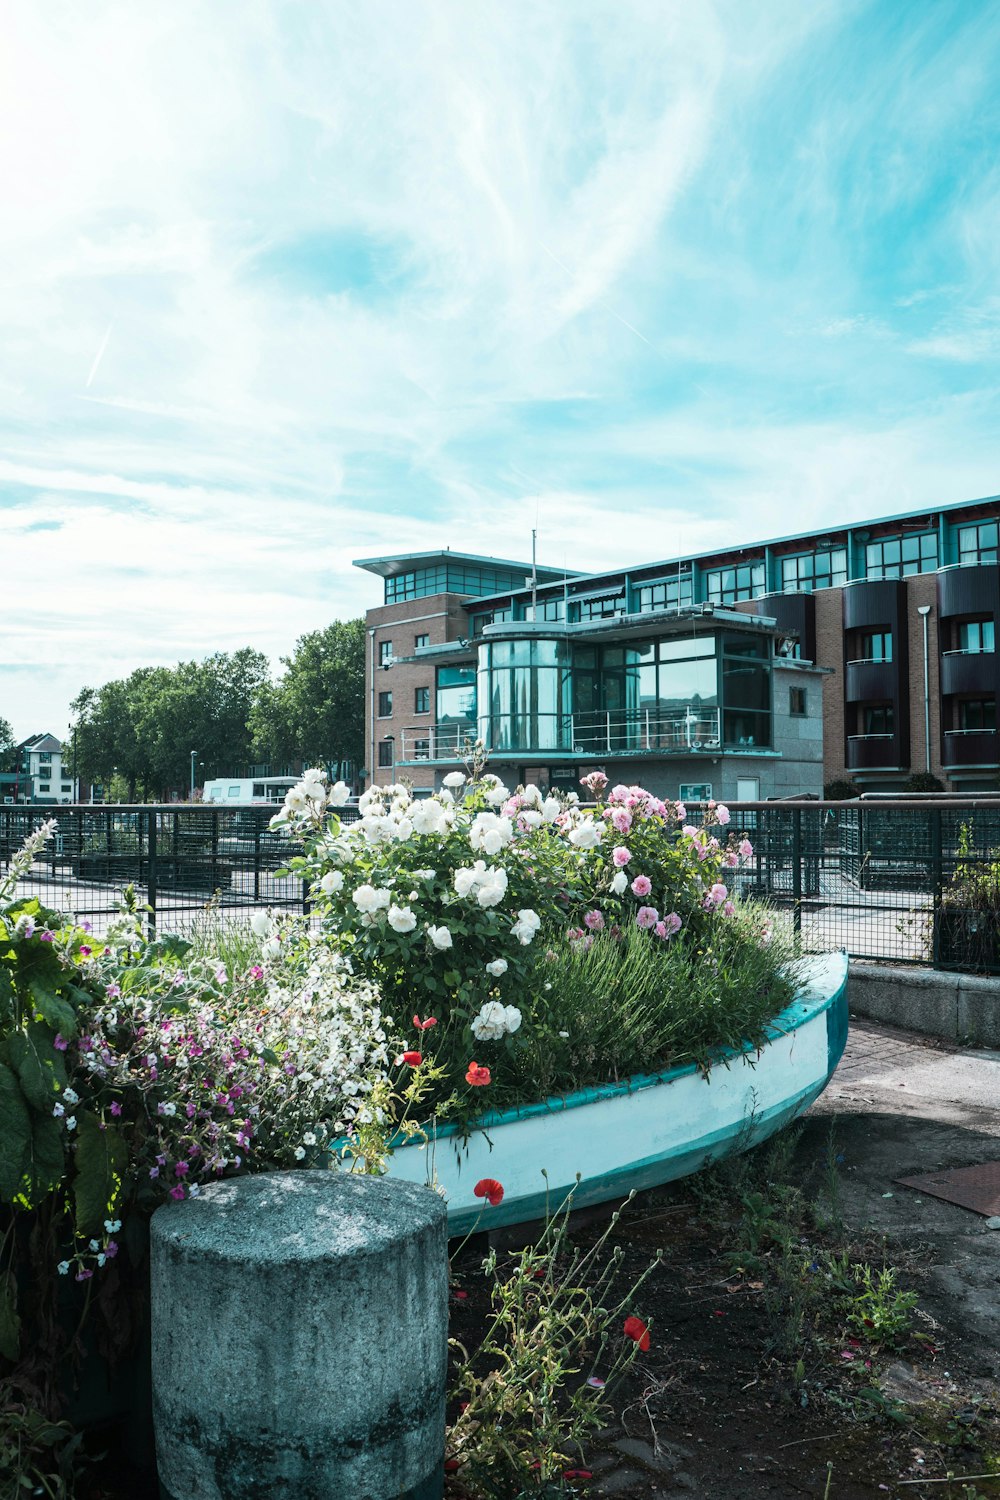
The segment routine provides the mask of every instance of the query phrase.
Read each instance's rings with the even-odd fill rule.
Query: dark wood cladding
[[[765,595],[753,601],[752,608],[754,614],[774,618],[779,629],[797,635],[799,642],[801,659],[815,662],[817,649],[815,599],[811,593],[779,593]]]
[[[908,768],[910,759],[909,638],[906,583],[902,580],[874,580],[851,583],[843,589],[843,618],[846,749],[846,763],[848,770]],[[894,730],[892,737],[851,738],[856,726],[862,721],[864,704],[891,702]],[[858,637],[863,633],[888,633],[893,641],[891,662],[858,662]]]
[[[942,763],[945,768],[980,767],[996,767],[998,763],[998,737],[996,731],[972,731],[963,733],[944,733]]]
[[[1000,611],[1000,565],[989,563],[973,563],[943,569],[937,576],[938,613],[940,618],[987,616],[995,619]]]
[[[897,735],[888,736],[849,737],[846,746],[846,768],[851,771],[856,770],[865,770],[898,769],[902,763],[898,760],[896,747]]]
[[[998,658],[995,652],[947,652],[941,657],[940,666],[941,694],[946,695],[956,694],[986,697],[996,696],[998,686]]]
[[[887,701],[895,698],[897,690],[896,662],[852,661],[847,663],[845,673],[845,701],[850,703]]]

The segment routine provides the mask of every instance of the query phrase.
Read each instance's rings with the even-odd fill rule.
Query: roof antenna
[[[536,619],[537,591],[536,543],[537,531],[534,527],[532,530],[532,569],[531,578],[532,600],[532,617],[533,623]]]

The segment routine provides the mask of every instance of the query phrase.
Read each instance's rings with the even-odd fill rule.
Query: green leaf
[[[113,1126],[102,1129],[97,1116],[84,1112],[79,1118],[74,1189],[77,1231],[84,1236],[94,1235],[111,1214],[121,1189],[123,1175],[127,1162],[127,1152],[121,1136]]]
[[[18,1076],[24,1096],[34,1108],[45,1114],[51,1114],[53,1104],[68,1083],[63,1055],[53,1047],[53,1034],[49,1026],[32,1021],[25,1030],[14,1031],[9,1035],[7,1051],[10,1062]]]
[[[54,1118],[35,1116],[32,1121],[25,1175],[22,1179],[20,1194],[26,1201],[26,1206],[35,1207],[46,1196],[61,1184],[66,1174],[65,1148],[62,1129]]]
[[[13,1071],[0,1062],[0,1140],[4,1144],[0,1154],[0,1200],[9,1203],[14,1201],[23,1180],[31,1135],[31,1117],[17,1078]]]
[[[20,1339],[20,1318],[17,1311],[17,1289],[15,1277],[12,1272],[8,1272],[0,1281],[0,1355],[12,1362],[18,1358]]]
[[[68,1040],[75,1038],[78,1029],[75,1014],[70,1004],[41,981],[33,978],[29,984],[30,993],[37,1011],[50,1026]]]

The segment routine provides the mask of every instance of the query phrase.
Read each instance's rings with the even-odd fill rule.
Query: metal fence
[[[4,870],[29,833],[48,817],[55,816],[58,829],[19,888],[57,911],[71,912],[100,930],[116,911],[124,886],[133,884],[141,902],[150,906],[152,927],[185,927],[209,906],[223,914],[265,908],[309,911],[308,891],[300,879],[279,875],[296,846],[268,825],[277,807],[216,807],[170,804],[158,806],[93,805],[46,808],[29,806],[0,808],[0,871]],[[342,809],[347,819],[358,816],[355,807]]]
[[[751,840],[755,854],[732,878],[735,889],[770,903],[794,929],[808,952],[844,947],[853,956],[1000,974],[1000,798],[942,799],[733,804],[730,830]],[[82,806],[53,808],[59,828],[22,888],[49,906],[90,920],[98,930],[114,911],[120,889],[131,882],[161,927],[185,926],[208,904],[224,915],[264,908],[308,911],[308,892],[295,877],[277,875],[295,846],[267,827],[273,809],[169,805],[156,807]],[[0,808],[0,871],[49,810],[36,807]]]

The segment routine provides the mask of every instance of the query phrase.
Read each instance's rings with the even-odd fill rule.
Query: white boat
[[[769,1024],[764,1045],[720,1052],[706,1076],[695,1064],[587,1089],[481,1117],[467,1136],[451,1125],[429,1126],[426,1138],[399,1144],[390,1158],[388,1174],[403,1180],[435,1183],[447,1197],[451,1235],[535,1220],[558,1208],[572,1189],[574,1209],[600,1204],[689,1175],[724,1156],[755,1146],[802,1114],[822,1092],[840,1061],[847,1039],[847,954],[833,953],[802,961],[795,999]],[[494,1208],[473,1193],[477,1183],[488,1177],[502,1184],[503,1202]]]

